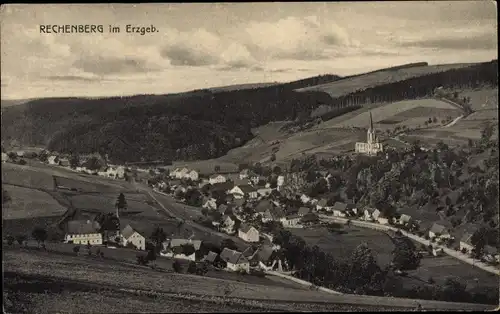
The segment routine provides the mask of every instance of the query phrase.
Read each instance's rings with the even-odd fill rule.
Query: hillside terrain
[[[314,123],[314,119],[328,120],[363,106],[431,96],[435,88],[440,86],[451,87],[478,86],[486,84],[493,85],[498,84],[497,71],[497,61],[476,64],[432,66],[418,64],[381,70],[366,74],[342,78],[334,75],[325,75],[292,82],[263,87],[215,92],[208,89],[179,94],[163,95],[148,95],[95,99],[66,98],[62,99],[42,99],[2,109],[2,145],[10,148],[12,144],[46,146],[51,150],[67,153],[86,153],[99,152],[108,155],[112,162],[162,161],[211,159],[225,155],[230,150],[243,145],[254,138],[253,129],[271,122],[282,121],[292,121],[299,128]],[[324,87],[334,83],[335,94],[330,94]]]

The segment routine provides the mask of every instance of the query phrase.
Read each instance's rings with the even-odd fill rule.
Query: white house
[[[259,188],[257,189],[257,193],[261,196],[266,196],[270,195],[273,189],[264,187],[265,188]]]
[[[247,242],[259,242],[259,231],[255,228],[253,226],[245,225],[247,224],[242,224],[239,229],[238,232],[238,237],[242,239]]]
[[[342,202],[335,202],[334,206],[332,207],[333,215],[339,217],[344,217],[346,216],[347,208],[347,204]]]
[[[234,231],[233,229],[235,224],[235,220],[234,220],[228,215],[224,215],[222,218],[222,225],[223,225],[221,229],[227,233],[233,233]]]
[[[250,199],[256,199],[258,196],[257,190],[251,186],[247,185],[242,185],[238,186],[234,186],[229,192],[229,194],[233,195],[235,199],[240,199],[246,197]]]
[[[48,164],[53,165],[57,165],[58,163],[58,156],[52,155],[50,156],[49,156],[47,160],[48,162]]]
[[[279,175],[277,178],[277,189],[279,192],[284,184],[285,178],[283,175]]]
[[[181,179],[185,177],[189,172],[189,169],[185,168],[177,168],[168,175],[171,177],[175,177],[173,178]]]
[[[224,248],[220,255],[221,260],[225,261],[227,264],[226,269],[233,271],[244,271],[248,273],[249,273],[250,268],[250,264],[248,259],[241,253],[237,251],[228,249],[229,248]]]
[[[213,185],[213,184],[222,183],[226,182],[227,181],[226,177],[220,174],[215,174],[209,177],[209,183]]]
[[[316,204],[316,210],[328,210],[328,204],[327,206],[328,200],[323,198],[324,199],[320,199]]]
[[[459,247],[461,251],[465,249],[466,253],[470,253],[473,249],[474,247],[472,243],[471,244],[471,239],[473,234],[471,233],[466,232],[462,237],[460,241]]]
[[[304,204],[306,204],[310,202],[311,198],[305,194],[302,194],[300,198],[301,202]]]
[[[299,215],[293,214],[292,215],[288,215],[280,219],[281,222],[284,228],[298,228],[303,227],[300,225],[300,221],[301,217]]]
[[[125,174],[125,168],[122,166],[118,166],[116,169],[115,178],[122,179],[124,178]]]
[[[163,242],[162,245],[163,250],[160,253],[160,255],[166,257],[170,257],[194,261],[196,260],[196,252],[200,250],[201,244],[201,240],[183,239],[171,239],[171,240]],[[186,255],[182,248],[186,245],[192,245],[194,249],[194,252],[188,255]]]
[[[97,222],[93,222],[89,220],[75,220],[68,222],[67,229],[64,242],[69,243],[80,244],[85,245],[90,243],[92,245],[100,245],[103,243],[103,239],[102,235],[99,231],[100,226]]]
[[[202,207],[210,210],[214,210],[217,209],[217,204],[216,199],[212,198],[206,198],[203,203]]]
[[[144,232],[140,231],[133,227],[129,224],[123,229],[122,229],[121,233],[122,245],[125,246],[129,243],[131,243],[139,250],[145,250],[146,246],[146,239],[144,235],[143,236]]]
[[[399,219],[399,224],[404,225],[408,224],[411,220],[411,216],[410,216],[406,214],[402,214]]]
[[[197,181],[199,178],[199,173],[197,171],[193,170],[190,171],[186,174],[185,174],[184,178],[191,179],[193,181]]]

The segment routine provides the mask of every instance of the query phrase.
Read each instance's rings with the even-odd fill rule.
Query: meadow
[[[300,237],[305,240],[308,245],[312,246],[316,245],[325,252],[330,253],[337,258],[349,258],[351,254],[360,244],[365,243],[369,246],[376,257],[379,265],[383,267],[389,264],[392,259],[392,252],[394,245],[388,236],[384,233],[369,229],[363,228],[359,228],[351,226],[341,229],[347,233],[340,234],[331,232],[325,228],[305,229],[289,229],[293,234]]]
[[[44,216],[61,216],[67,209],[57,202],[52,196],[45,192],[38,190],[4,184],[3,187],[11,198],[9,202],[2,204],[2,219],[5,220],[11,219],[30,218]]]
[[[335,295],[317,291],[298,290],[286,287],[271,286],[204,277],[193,275],[160,272],[140,267],[127,266],[96,259],[91,260],[85,257],[55,255],[47,252],[30,252],[18,250],[7,250],[4,254],[4,271],[8,273],[52,278],[58,282],[86,282],[96,287],[104,288],[144,290],[152,292],[161,293],[213,297],[225,297],[232,302],[240,300],[277,303],[289,305],[288,310],[307,310],[312,309],[306,304],[313,302],[318,305],[324,304],[323,310],[336,310],[338,306],[355,305],[360,308],[374,306],[385,308],[393,307],[400,308],[415,308],[415,300],[349,295]],[[490,307],[481,305],[450,303],[434,301],[418,301],[427,309],[485,309]]]
[[[441,72],[453,69],[456,69],[473,65],[471,64],[448,64],[444,65],[440,65],[422,66],[406,68],[394,70],[377,71],[377,72],[365,74],[360,76],[344,79],[320,85],[298,89],[296,91],[300,92],[309,91],[322,91],[328,93],[333,98],[338,97],[361,90],[376,86],[392,83],[428,74]]]

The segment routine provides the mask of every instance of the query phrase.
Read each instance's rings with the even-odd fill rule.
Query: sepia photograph
[[[0,6],[2,237],[3,313],[174,313],[436,311],[492,311],[499,308],[500,274],[498,89],[498,26],[496,1],[406,1],[87,4],[5,4]]]

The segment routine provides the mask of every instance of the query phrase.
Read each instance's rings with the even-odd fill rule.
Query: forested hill
[[[46,145],[48,149],[63,152],[88,153],[97,151],[107,153],[112,161],[119,162],[129,161],[187,159],[201,159],[217,157],[253,138],[250,128],[278,120],[293,120],[302,116],[307,117],[312,110],[322,104],[331,104],[331,98],[324,92],[297,93],[294,88],[338,80],[339,76],[329,75],[315,77],[295,82],[256,88],[216,92],[205,89],[191,92],[166,95],[143,95],[94,99],[74,98],[58,98],[34,100],[24,104],[2,110],[2,142],[7,146],[14,141],[26,145]]]
[[[231,149],[240,146],[253,137],[250,129],[273,121],[309,119],[312,111],[323,105],[343,110],[350,106],[359,106],[367,102],[392,101],[430,96],[435,88],[441,86],[475,86],[482,84],[498,85],[498,60],[435,73],[426,72],[420,76],[372,85],[349,92],[335,91],[342,96],[333,98],[325,91],[295,91],[300,89],[348,79],[332,75],[319,76],[293,82],[255,88],[214,92],[207,89],[184,93],[165,95],[144,95],[96,99],[66,98],[36,100],[2,110],[2,145],[7,148],[12,142],[37,146],[46,145],[48,149],[66,153],[88,153],[97,152],[108,154],[112,162],[126,162],[161,160],[189,160],[215,158],[225,154]],[[355,75],[362,80],[364,75]],[[412,64],[417,67],[422,64]]]

